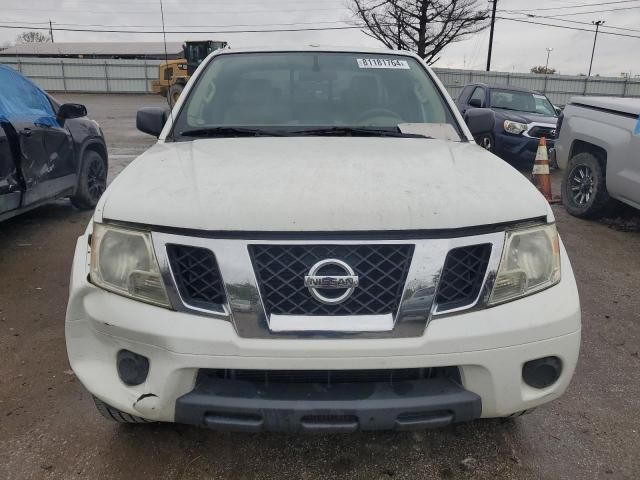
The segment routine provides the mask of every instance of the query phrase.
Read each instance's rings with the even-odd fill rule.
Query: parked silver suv
[[[555,147],[555,156],[559,168],[565,171],[562,184],[563,202],[568,212],[576,217],[589,218],[600,216],[608,212],[617,200],[640,209],[640,99],[597,97],[574,97],[565,109],[558,123],[558,137]]]

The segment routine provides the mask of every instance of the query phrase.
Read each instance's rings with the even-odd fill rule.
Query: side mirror
[[[556,117],[557,116],[559,117],[563,112],[563,111],[560,107],[554,106],[554,109],[556,113]]]
[[[136,118],[136,125],[137,129],[145,133],[158,137],[160,134],[169,115],[169,110],[164,108],[156,107],[146,107],[138,110]]]
[[[84,117],[87,116],[87,110],[85,106],[81,104],[73,103],[65,103],[59,107],[57,115],[59,119],[64,120]]]
[[[481,100],[477,98],[473,98],[469,100],[469,104],[471,107],[478,108],[482,108],[483,106]]]
[[[474,137],[484,134],[493,132],[495,124],[495,114],[491,109],[481,108],[467,110],[464,119],[469,129]]]

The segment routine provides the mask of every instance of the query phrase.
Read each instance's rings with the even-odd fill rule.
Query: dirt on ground
[[[76,211],[64,199],[0,224],[0,479],[305,479],[503,479],[635,479],[640,477],[640,272],[640,234],[635,228],[615,228],[620,222],[614,218],[598,222],[580,220],[567,215],[561,206],[554,206],[558,226],[573,264],[581,297],[583,316],[583,337],[579,364],[571,386],[562,398],[516,420],[481,420],[437,430],[408,433],[366,433],[320,436],[222,433],[188,426],[165,424],[123,426],[108,422],[96,412],[91,399],[68,366],[64,337],[64,321],[70,266],[77,236],[84,230],[91,213]],[[114,175],[154,140],[135,131],[135,110],[142,105],[162,105],[160,97],[113,95],[65,95],[60,99],[87,103],[90,115],[102,124],[110,146]],[[626,211],[624,222],[638,223],[639,213]]]

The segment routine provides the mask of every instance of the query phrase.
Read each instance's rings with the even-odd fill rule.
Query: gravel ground
[[[345,436],[302,436],[267,434],[229,434],[178,425],[121,426],[108,422],[98,415],[89,397],[68,367],[64,341],[64,318],[70,265],[76,237],[83,231],[90,214],[74,210],[66,201],[59,201],[0,224],[0,479],[126,479],[139,478],[168,479],[375,479],[456,478],[573,479],[634,479],[640,477],[640,375],[640,296],[640,233],[631,226],[640,224],[638,212],[624,211],[621,218],[595,223],[569,217],[560,206],[554,206],[559,228],[570,255],[580,290],[583,312],[583,341],[579,366],[568,392],[560,399],[514,421],[484,420],[437,430],[412,433],[362,433]],[[61,100],[85,102],[92,117],[102,123],[112,155],[112,175],[121,170],[136,155],[154,140],[135,131],[135,110],[142,105],[162,105],[160,97],[140,96],[59,95]]]

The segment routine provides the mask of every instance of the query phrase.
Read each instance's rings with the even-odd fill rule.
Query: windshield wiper
[[[380,128],[337,126],[330,127],[312,128],[297,130],[282,130],[242,127],[219,126],[217,127],[206,127],[188,130],[178,134],[183,137],[199,137],[203,138],[218,137],[241,137],[274,136],[349,136],[372,137],[377,136],[411,138],[432,138],[425,135],[410,133],[403,133],[398,129],[395,130]]]
[[[207,127],[188,130],[181,132],[179,136],[196,137],[240,137],[263,136],[286,136],[287,133],[280,131],[266,129],[246,127],[238,127],[221,126],[217,127]]]
[[[403,133],[398,130],[394,130],[379,128],[358,127],[338,126],[331,127],[314,128],[298,130],[287,132],[291,135],[310,136],[360,136],[364,137],[372,136],[400,137],[407,138],[431,138],[424,135],[409,133]]]

